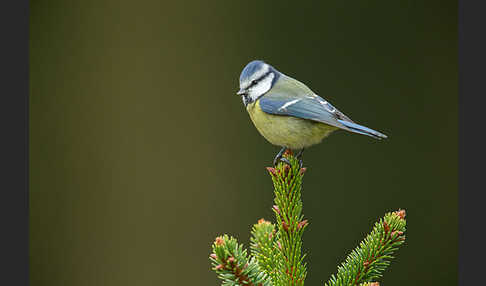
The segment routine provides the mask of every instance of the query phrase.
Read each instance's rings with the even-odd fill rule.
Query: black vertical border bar
[[[1,267],[0,274],[0,285],[17,285],[21,286],[29,284],[29,235],[28,160],[29,84],[29,0],[17,0],[15,1],[3,1],[0,7],[0,49],[2,57],[0,67],[1,78],[0,125],[0,139],[2,150],[0,160],[2,168],[1,172],[0,209],[0,239],[1,243],[0,256]]]
[[[485,160],[486,136],[485,124],[486,104],[484,104],[486,93],[486,1],[459,0],[458,14],[459,86],[459,255],[459,275],[458,280],[460,285],[484,285],[485,247],[485,238],[482,234],[486,226],[485,219],[486,215],[486,187],[484,181],[486,175]]]
[[[28,168],[29,74],[28,70],[29,58],[29,1],[16,0],[2,3],[0,15],[0,30],[2,61],[0,68],[2,76],[2,101],[0,105],[0,117],[2,156],[0,162],[2,162],[0,202],[0,220],[2,227],[0,232],[1,250],[0,260],[3,266],[0,272],[0,285],[29,285],[28,247],[28,186]],[[458,0],[459,78],[459,285],[478,285],[482,279],[483,257],[485,250],[482,232],[485,227],[484,218],[486,201],[483,197],[486,192],[486,188],[482,182],[485,162],[484,153],[486,142],[482,126],[486,121],[483,116],[486,105],[482,103],[486,97],[486,63],[485,59],[486,49],[486,1],[474,1]]]

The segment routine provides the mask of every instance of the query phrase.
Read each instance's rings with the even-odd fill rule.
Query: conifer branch
[[[303,220],[301,195],[302,183],[302,179],[306,169],[300,168],[298,160],[292,154],[288,149],[283,156],[291,162],[290,166],[284,163],[278,164],[277,168],[266,168],[271,175],[274,187],[275,199],[275,205],[273,208],[276,218],[278,231],[277,242],[277,249],[279,250],[278,261],[276,261],[278,274],[275,283],[278,285],[288,285],[294,286],[303,285],[307,274],[306,263],[304,262],[305,254],[302,254],[302,238],[303,232],[308,224],[307,220]]]
[[[303,286],[307,274],[305,256],[302,252],[302,239],[303,233],[308,224],[302,213],[302,202],[301,198],[302,178],[307,168],[301,168],[297,160],[288,149],[283,155],[291,164],[279,163],[276,168],[267,168],[272,178],[275,196],[273,209],[276,219],[276,224],[261,219],[253,227],[251,231],[250,248],[252,254],[248,257],[247,252],[235,238],[225,235],[217,237],[212,246],[213,252],[210,256],[213,268],[225,286],[247,285],[254,286]],[[332,276],[325,286],[380,286],[376,279],[381,277],[393,257],[392,254],[405,242],[405,210],[399,210],[387,214],[375,224],[372,231],[346,259],[338,268],[337,274]]]
[[[272,286],[271,281],[267,274],[261,271],[255,258],[247,258],[247,252],[240,243],[239,245],[236,239],[227,235],[223,235],[216,238],[216,239],[212,246],[213,252],[210,256],[210,260],[212,261],[213,269],[223,281],[222,285],[229,286],[241,285],[256,286]]]
[[[263,219],[260,219],[257,224],[254,225],[251,232],[251,242],[250,247],[251,251],[251,255],[256,258],[260,267],[266,274],[270,276],[272,280],[274,285],[276,285],[277,277],[277,265],[279,252],[275,245],[277,241],[275,226],[270,222]]]
[[[382,272],[386,269],[393,257],[392,255],[405,240],[404,233],[406,229],[405,210],[400,210],[386,214],[380,221],[376,223],[372,231],[360,244],[357,248],[350,253],[346,259],[338,269],[336,276],[332,275],[331,279],[324,285],[329,286],[359,285],[364,282],[370,282],[382,276]]]
[[[380,286],[379,282],[366,282],[361,284],[359,285],[361,286]]]

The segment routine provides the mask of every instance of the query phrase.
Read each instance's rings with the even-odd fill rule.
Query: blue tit
[[[302,155],[305,148],[319,143],[333,132],[339,129],[372,137],[378,139],[388,138],[386,135],[356,123],[324,99],[316,94],[303,83],[280,72],[270,65],[259,60],[249,62],[241,73],[239,81],[240,89],[237,93],[241,98],[254,125],[261,135],[273,145],[281,146],[282,148],[273,161],[274,165],[279,161],[289,162],[282,155],[286,149],[300,150],[297,156],[302,164]]]

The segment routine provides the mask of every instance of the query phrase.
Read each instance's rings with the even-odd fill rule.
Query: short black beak
[[[238,96],[246,94],[246,90],[242,89],[241,89],[236,93]]]

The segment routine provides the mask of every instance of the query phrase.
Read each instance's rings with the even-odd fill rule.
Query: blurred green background
[[[218,234],[229,233],[248,246],[250,226],[260,218],[273,219],[271,180],[263,167],[269,166],[279,148],[268,144],[255,129],[236,94],[240,71],[252,59],[263,59],[283,72],[300,80],[356,121],[387,134],[389,139],[381,142],[359,135],[337,132],[320,144],[307,150],[304,159],[308,169],[303,190],[304,214],[311,222],[304,236],[304,248],[308,255],[308,285],[322,284],[385,212],[406,208],[408,221],[407,241],[380,282],[386,285],[457,285],[457,5],[456,1],[190,1],[31,1],[30,60],[31,64],[30,127],[30,224],[31,285],[220,285],[219,281],[210,269],[210,245]]]

